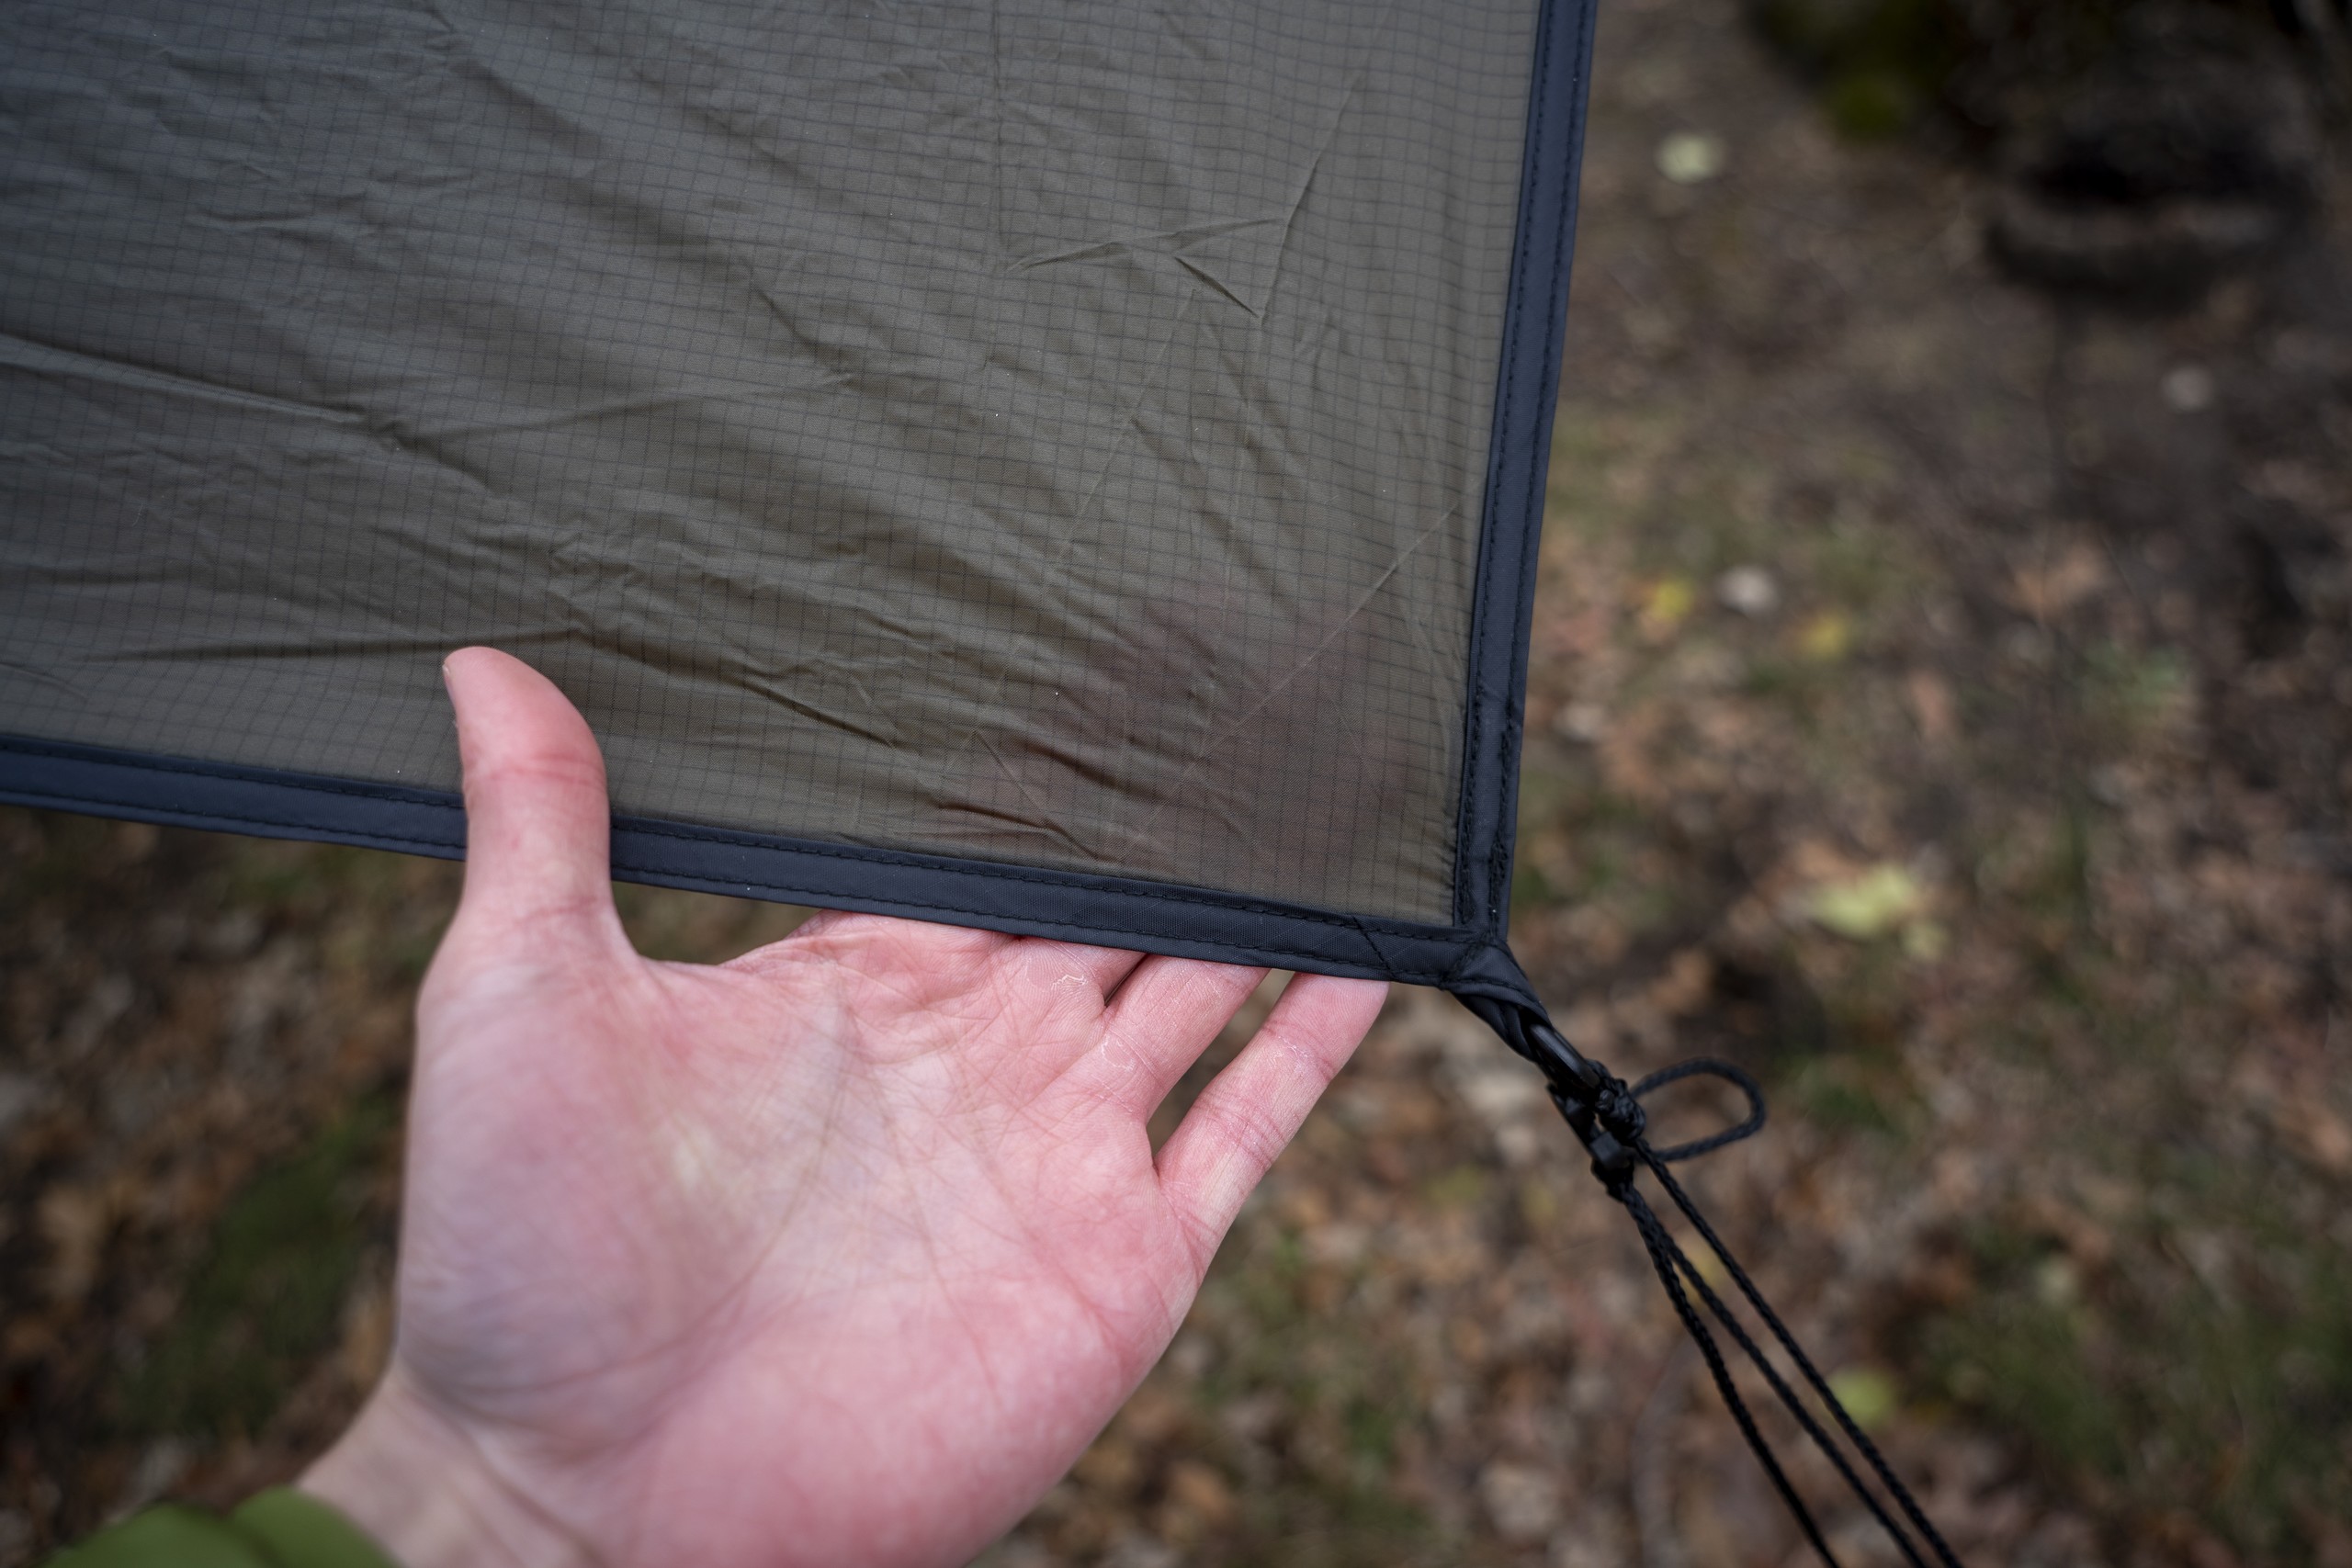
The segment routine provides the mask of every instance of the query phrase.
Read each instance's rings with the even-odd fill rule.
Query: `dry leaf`
[[[1857,1425],[1866,1431],[1876,1431],[1893,1417],[1899,1406],[1899,1393],[1892,1379],[1879,1370],[1855,1365],[1833,1372],[1827,1380],[1831,1390]]]
[[[1848,879],[1817,886],[1804,897],[1803,908],[1810,919],[1838,935],[1860,942],[1876,940],[1900,931],[1926,913],[1927,891],[1911,871],[1898,863],[1882,862]]]
[[[1643,637],[1655,643],[1670,637],[1695,609],[1698,598],[1696,588],[1687,578],[1672,577],[1651,583],[1644,592],[1638,617]]]
[[[1957,736],[1958,728],[1954,699],[1950,684],[1939,675],[1930,671],[1914,670],[1905,678],[1905,694],[1911,716],[1929,750],[1939,751],[1946,750]]]
[[[2018,608],[2041,622],[2059,616],[2102,588],[2108,580],[2108,567],[2102,555],[2087,544],[2075,543],[2054,558],[2015,569],[2011,579],[2012,599]]]
[[[1843,658],[1849,649],[1853,639],[1853,628],[1850,620],[1840,612],[1826,612],[1814,617],[1806,623],[1798,634],[1798,649],[1804,657],[1816,662],[1833,662]]]

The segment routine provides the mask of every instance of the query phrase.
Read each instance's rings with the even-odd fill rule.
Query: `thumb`
[[[507,929],[529,923],[535,941],[610,935],[618,931],[609,877],[610,817],[602,754],[584,719],[553,683],[525,663],[498,650],[476,647],[452,653],[442,671],[456,712],[467,820],[467,863],[458,920]]]

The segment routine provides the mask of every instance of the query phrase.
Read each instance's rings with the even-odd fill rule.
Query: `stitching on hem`
[[[1569,0],[1576,6],[1577,33],[1566,105],[1570,132],[1557,175],[1561,186],[1553,243],[1545,343],[1546,362],[1556,367],[1549,380],[1557,387],[1556,355],[1560,351],[1567,305],[1567,281],[1572,261],[1571,235],[1576,208],[1574,186],[1581,147],[1577,132],[1583,120],[1590,80],[1591,8],[1597,0]],[[1498,822],[1489,874],[1489,897],[1498,908],[1508,908],[1510,857],[1508,852],[1511,824]],[[1529,464],[1526,502],[1536,520],[1535,536],[1540,542],[1544,487],[1549,475],[1538,470],[1549,465]],[[1524,719],[1522,690],[1519,702],[1505,711],[1506,748],[1515,751],[1521,742]],[[1523,660],[1526,638],[1531,632],[1533,561],[1527,562],[1528,592],[1515,657]],[[1544,53],[1548,56],[1552,39],[1546,35]]]
[[[1504,828],[1498,812],[1491,842],[1487,846],[1484,908],[1469,911],[1461,908],[1465,878],[1460,874],[1473,864],[1477,846],[1470,842],[1480,793],[1474,788],[1487,766],[1495,701],[1484,668],[1496,613],[1494,581],[1502,552],[1491,536],[1481,540],[1469,709],[1469,746],[1465,753],[1462,807],[1458,817],[1454,916],[1482,924],[1487,909],[1496,908]],[[1540,189],[1544,173],[1545,123],[1550,109],[1549,72],[1555,39],[1556,6],[1547,3],[1539,11],[1537,48],[1530,77],[1530,133],[1524,196]],[[1514,416],[1521,377],[1513,373],[1510,360],[1524,336],[1523,321],[1531,261],[1525,247],[1515,245],[1511,284],[1504,319],[1517,328],[1507,346],[1497,425],[1505,441],[1516,441]],[[1539,494],[1533,463],[1529,463],[1523,497]],[[1499,488],[1504,477],[1497,472],[1493,481]],[[1491,772],[1500,773],[1499,758]]]
[[[1373,953],[1401,981],[1436,985],[1462,972],[1475,953],[1475,946],[1467,948],[1455,964],[1444,969],[1421,965],[1406,966],[1395,964],[1375,944]],[[1092,921],[1083,925],[1056,920],[1037,919],[1029,923],[1082,933],[1092,931],[1164,941],[1192,940],[1143,928]],[[899,908],[927,909],[971,918],[977,913],[966,907],[894,896],[874,897],[872,901]],[[708,877],[694,877],[715,886],[755,888],[804,897],[807,891],[780,885]],[[1252,952],[1312,960],[1325,956],[1305,949],[1274,942],[1248,943]]]
[[[878,852],[802,845],[786,848],[718,837],[719,829],[698,832],[645,825],[616,828],[620,836],[646,836],[787,854],[805,854],[921,872],[1028,883],[1109,897],[1142,897],[1289,919],[1301,919],[1352,931],[1396,978],[1412,983],[1438,984],[1461,971],[1476,949],[1475,940],[1461,948],[1450,967],[1398,963],[1374,936],[1375,928],[1360,920],[1140,889],[1091,889],[1046,876],[971,865],[950,868],[916,865]],[[806,897],[812,890],[762,879],[716,876],[624,863],[625,868],[695,880],[715,886],[740,887],[790,897]],[[1077,931],[1091,929],[1122,935],[1172,941],[1192,940],[1174,933],[1106,921],[1072,922],[1039,919],[1033,923]],[[203,768],[163,761],[110,759],[96,764],[243,784]],[[464,848],[464,839],[438,839],[388,832],[365,832],[346,839],[371,846],[410,845],[447,850]],[[279,829],[296,826],[280,819],[226,810],[186,810],[186,819]],[[388,797],[360,787],[268,780],[264,786],[375,800]],[[975,919],[984,913],[967,907],[893,895],[873,901]],[[92,798],[17,786],[4,793],[23,802],[48,801],[66,808],[94,803]],[[1253,951],[1311,960],[1327,956],[1294,944],[1265,942],[1248,943]],[[1409,942],[1444,942],[1446,937],[1390,929],[1377,933]],[[0,742],[0,750],[52,756],[64,754],[16,742]],[[436,802],[394,802],[441,810],[458,809]],[[130,802],[100,802],[130,807]]]
[[[1369,917],[1338,916],[1235,897],[1220,897],[1140,886],[1112,889],[1092,888],[1061,876],[969,861],[952,867],[930,866],[894,852],[836,847],[800,841],[780,847],[729,829],[616,818],[616,831],[749,850],[822,856],[876,864],[1063,888],[1106,897],[1136,897],[1306,921],[1363,934],[1371,931],[1408,941],[1444,941],[1445,937],[1428,929]],[[16,739],[0,740],[0,750],[51,756],[89,766],[123,768],[377,801],[433,810],[461,810],[453,800],[403,800],[368,787],[306,779],[245,780],[225,772],[164,759],[119,757],[86,759]],[[276,819],[225,812],[211,812],[221,819],[273,826],[289,826]],[[389,841],[460,845],[463,840],[442,840],[380,834]],[[44,798],[72,798],[43,792]]]
[[[812,855],[901,868],[1062,888],[1101,897],[1135,897],[1310,922],[1362,934],[1374,931],[1406,941],[1443,941],[1445,936],[1402,925],[1380,923],[1374,918],[1327,915],[1309,910],[1249,901],[1240,897],[1221,897],[1135,886],[1112,889],[1091,887],[1063,877],[1084,874],[1049,874],[982,862],[964,862],[951,867],[923,864],[889,851],[864,850],[796,841],[787,847],[765,843],[719,829],[693,829],[634,819],[615,828],[617,832],[674,839],[694,843],[720,844],[747,850]]]
[[[159,809],[141,807],[132,802],[105,801],[94,796],[77,795],[13,785],[0,785],[0,797],[26,804],[41,801],[56,802],[58,809],[78,809],[93,803],[136,809]],[[211,821],[249,824],[255,827],[283,829],[297,826],[281,819],[222,810],[175,809],[173,813],[185,818],[187,825]],[[463,849],[464,840],[434,839],[389,832],[370,831],[353,833],[352,840],[365,839],[374,843],[419,845],[446,849]],[[338,792],[371,798],[362,790]],[[192,773],[196,770],[174,770]]]
[[[93,758],[79,756],[65,749],[12,737],[0,739],[0,750],[51,758],[76,765],[125,768],[237,784],[259,784],[265,787],[295,789],[435,809],[451,809],[456,795],[420,790],[409,786],[345,784],[324,779],[297,781],[245,778],[225,767],[215,767],[163,757],[114,755]],[[403,791],[418,798],[401,798],[391,791]],[[232,818],[245,820],[266,820],[262,818]]]
[[[1561,6],[1546,3],[1535,69],[1532,130],[1531,188],[1539,183],[1533,176],[1555,175],[1562,182],[1573,177],[1573,162],[1564,162],[1556,172],[1548,167],[1544,125],[1551,106],[1548,78]],[[1569,262],[1567,238],[1572,204],[1562,191],[1554,227],[1544,344],[1557,344],[1565,309],[1564,281]],[[1510,865],[1508,824],[1498,818],[1487,851],[1486,899],[1488,908],[1500,908],[1507,903]],[[1538,519],[1534,532],[1540,536],[1541,498],[1544,478],[1538,463],[1525,463],[1521,517]],[[1506,693],[1500,722],[1499,750],[1508,751],[1515,745],[1522,721]],[[1522,254],[1515,262],[1511,307],[1515,317],[1525,298],[1528,260]],[[1585,96],[1587,70],[1577,69],[1570,80],[1567,108],[1573,117]],[[1492,610],[1491,575],[1483,572],[1479,589],[1482,608]],[[1578,6],[1577,66],[1584,65],[1585,9]],[[1518,389],[1515,377],[1506,384],[1504,410],[1506,427]],[[1514,613],[1514,629],[1522,639],[1526,634],[1521,614]],[[1518,542],[1523,558],[1530,545],[1524,537]],[[1522,573],[1532,585],[1532,574],[1522,560]],[[1541,352],[1548,363],[1552,350],[1547,346]],[[1487,566],[1500,555],[1498,551],[1488,556]]]

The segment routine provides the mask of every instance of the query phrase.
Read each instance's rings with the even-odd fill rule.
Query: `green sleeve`
[[[293,1489],[280,1487],[259,1493],[224,1519],[185,1506],[162,1506],[147,1510],[53,1559],[49,1568],[397,1568],[390,1557],[333,1507]]]

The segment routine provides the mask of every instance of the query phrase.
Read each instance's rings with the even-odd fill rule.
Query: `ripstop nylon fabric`
[[[1761,1126],[1761,1097],[1737,1069],[1704,1062],[1626,1087],[1557,1034],[1505,944],[1518,732],[1592,16],[1583,0],[1162,0],[1162,4],[514,4],[505,0],[125,0],[103,10],[46,0],[0,12],[0,799],[451,854],[464,844],[438,656],[478,640],[528,657],[579,702],[606,748],[621,874],[1170,952],[1442,984],[1543,1071],[1777,1488],[1825,1562],[1831,1549],[1745,1405],[1695,1293],[1914,1564],[1952,1553],[1666,1168]],[[1645,1168],[1698,1234],[1895,1506],[1884,1506],[1635,1189]],[[1754,1113],[1729,1134],[1661,1152],[1645,1141],[1641,1089],[1700,1070],[1745,1084]]]
[[[1370,917],[1451,923],[1472,601],[1537,10],[1495,0],[1221,5],[544,5],[137,0],[120,6],[23,6],[0,15],[0,732],[195,760],[445,790],[457,777],[436,660],[465,641],[492,642],[537,663],[582,705],[606,748],[619,812],[810,840],[1182,884]]]

